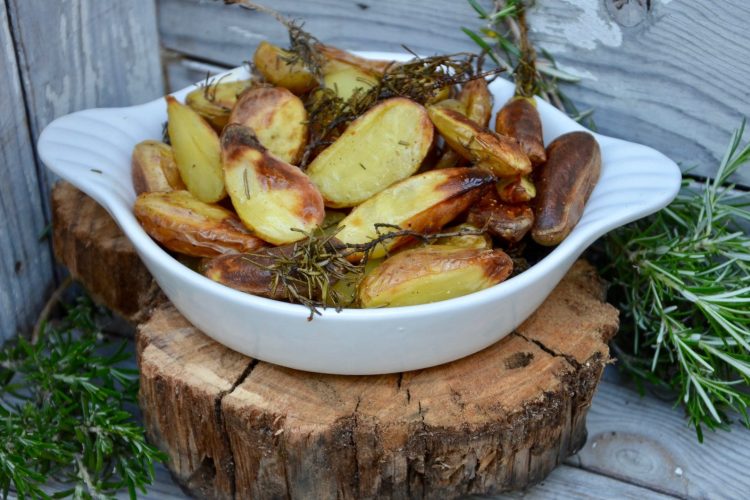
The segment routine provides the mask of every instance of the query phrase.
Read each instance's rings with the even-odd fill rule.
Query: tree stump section
[[[52,207],[53,217],[52,234],[55,257],[68,268],[73,278],[84,286],[95,301],[106,306],[130,322],[137,323],[146,319],[160,291],[150,274],[139,258],[134,247],[109,215],[99,204],[67,182],[60,181],[52,189]]]
[[[604,302],[604,286],[591,266],[579,260],[539,310],[511,335],[477,354],[439,367],[401,374],[350,377],[307,373],[260,362],[225,348],[198,331],[167,301],[158,301],[158,289],[127,239],[103,209],[67,183],[58,183],[53,192],[55,253],[94,298],[134,322],[139,322],[136,352],[141,372],[140,401],[149,438],[169,455],[168,465],[178,481],[198,498],[444,498],[521,489],[540,481],[561,461],[578,450],[586,442],[585,417],[603,368],[609,360],[607,342],[618,329],[618,311]]]

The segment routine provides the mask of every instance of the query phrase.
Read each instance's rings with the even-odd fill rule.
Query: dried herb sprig
[[[306,306],[310,310],[309,320],[321,313],[321,309],[332,307],[338,311],[352,304],[332,286],[336,281],[353,277],[356,283],[363,277],[365,268],[372,252],[377,246],[391,239],[409,237],[428,244],[442,238],[484,234],[485,229],[473,229],[465,228],[455,231],[436,233],[423,233],[407,229],[395,225],[382,223],[375,225],[377,237],[365,243],[357,244],[346,244],[336,239],[336,231],[327,231],[319,229],[305,234],[306,238],[293,244],[282,251],[267,250],[246,255],[246,259],[252,264],[272,274],[271,296],[284,296],[288,301]],[[356,259],[352,258],[354,254],[362,254]]]
[[[223,79],[229,76],[228,74],[223,75],[219,77],[212,77],[209,71],[207,71],[205,79],[199,86],[203,88],[203,94],[205,99],[209,102],[214,103],[216,99],[216,95],[217,91],[219,85]]]

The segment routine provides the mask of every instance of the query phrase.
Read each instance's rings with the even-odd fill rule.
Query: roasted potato
[[[279,300],[284,300],[288,299],[285,288],[278,286],[274,286],[274,273],[268,268],[274,261],[274,257],[290,256],[294,244],[265,249],[251,254],[235,254],[216,257],[203,264],[202,273],[209,278],[217,282],[246,293]]]
[[[479,234],[467,234],[455,236],[449,236],[440,238],[433,243],[437,245],[451,246],[463,248],[486,249],[490,249],[494,246],[491,237],[485,233]],[[466,223],[453,227],[444,229],[445,232],[476,231],[480,231],[478,227]]]
[[[345,244],[358,244],[370,242],[381,234],[393,232],[394,228],[382,227],[378,230],[377,224],[387,224],[420,232],[434,232],[452,220],[478,199],[483,187],[494,182],[496,178],[487,170],[472,168],[454,168],[429,171],[403,180],[387,188],[355,208],[350,213],[339,225],[338,239]],[[369,258],[379,258],[385,256],[387,251],[409,241],[406,237],[389,239],[374,248]]]
[[[486,228],[490,234],[510,244],[514,244],[522,240],[532,227],[534,220],[534,213],[528,204],[508,204],[501,201],[494,190],[488,190],[477,203],[470,208],[466,221],[473,226]]]
[[[242,80],[238,81],[209,83],[194,90],[187,95],[185,103],[200,115],[219,132],[221,131],[228,122],[230,114],[237,101],[239,95],[254,84],[251,80]]]
[[[536,188],[532,179],[528,176],[516,176],[518,177],[500,179],[496,185],[496,187],[500,200],[506,203],[522,203],[531,201],[536,195]]]
[[[378,83],[378,78],[377,74],[357,66],[336,60],[331,60],[324,65],[323,70],[323,78],[324,86],[333,90],[340,97],[347,101],[357,89],[362,89],[366,90],[374,86]]]
[[[146,192],[164,192],[186,189],[176,164],[172,148],[168,145],[159,141],[147,140],[136,145],[133,151],[131,161],[131,171],[133,186],[137,195]]]
[[[511,260],[502,250],[463,248],[451,246],[434,245],[403,251],[389,258],[364,278],[358,291],[360,305],[365,308],[406,306],[436,302],[476,292],[502,282],[511,274],[513,265]]]
[[[424,108],[412,101],[402,98],[393,98],[380,103],[351,123],[340,137],[331,145],[320,153],[308,166],[307,173],[323,195],[328,207],[350,207],[358,205],[395,182],[408,177],[416,172],[430,148],[433,140],[433,127]]]
[[[543,164],[546,160],[541,119],[537,110],[535,99],[516,96],[507,102],[496,115],[495,131],[500,134],[517,139],[526,155],[534,166]]]
[[[316,47],[324,56],[329,61],[336,61],[341,62],[358,67],[370,73],[378,75],[384,73],[390,67],[398,63],[394,61],[388,60],[382,60],[368,59],[358,56],[346,51],[333,46],[320,44]]]
[[[227,189],[233,204],[240,218],[258,237],[277,245],[296,241],[305,237],[302,231],[309,233],[323,222],[325,214],[323,200],[318,190],[306,175],[297,168],[270,154],[253,133],[252,129],[236,124],[228,124],[223,133],[221,147]]]
[[[585,205],[599,178],[601,166],[600,148],[595,138],[588,132],[578,131],[565,134],[554,140],[547,148],[547,162],[535,172],[537,195],[534,204],[535,221],[531,237],[540,245],[551,246],[559,244],[572,230],[581,218]]]
[[[253,58],[254,66],[269,83],[283,87],[298,95],[304,94],[319,85],[315,77],[300,60],[291,64],[287,61],[292,60],[293,54],[263,40],[258,46]]]
[[[281,87],[256,87],[242,94],[231,112],[228,122],[243,125],[252,129],[260,142],[269,152],[288,163],[297,164],[302,156],[308,137],[307,114],[303,102],[288,90]]]
[[[457,96],[457,100],[463,104],[465,116],[483,128],[487,128],[491,119],[493,100],[492,95],[488,88],[487,81],[483,78],[478,78],[465,83]]]
[[[167,96],[168,126],[168,131],[176,163],[181,177],[191,194],[201,201],[208,203],[213,203],[219,201],[225,197],[224,176],[221,164],[219,137],[212,127],[191,108],[178,102],[173,96]]]
[[[250,233],[233,213],[217,205],[201,202],[186,191],[143,193],[137,197],[134,207],[134,213],[144,229],[150,236],[171,251],[197,257],[211,257],[223,254],[254,251],[264,246],[264,242]]]
[[[431,105],[427,107],[430,118],[445,140],[448,145],[463,157],[481,167],[486,168],[500,177],[531,173],[531,163],[515,139],[499,135],[481,127],[458,111],[447,107],[440,103],[436,105]]]
[[[382,263],[384,259],[369,259],[364,266],[362,273],[349,273],[341,279],[337,281],[331,286],[331,290],[338,295],[338,304],[349,305],[357,305],[357,292],[359,285],[364,277],[368,275]],[[333,295],[329,294],[328,306],[333,306],[338,305],[333,299]]]

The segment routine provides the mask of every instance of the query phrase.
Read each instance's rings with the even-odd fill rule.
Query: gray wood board
[[[43,211],[29,130],[5,3],[0,2],[0,103],[0,190],[0,295],[0,344],[20,331],[29,331],[48,294],[53,282],[53,269],[49,243],[40,236],[47,223]]]
[[[654,0],[647,2],[632,0],[538,0],[529,17],[534,38],[554,55],[563,68],[582,77],[580,84],[566,86],[565,90],[581,109],[595,108],[594,118],[600,132],[655,147],[698,175],[713,175],[732,132],[750,112],[750,65],[745,64],[750,48],[746,27],[750,22],[750,4],[741,0],[706,3],[700,0]],[[475,13],[463,0],[442,0],[403,2],[395,0],[353,2],[341,0],[278,0],[266,3],[289,16],[305,21],[305,27],[324,41],[347,49],[401,51],[402,43],[423,54],[476,49],[472,42],[460,31],[460,26],[479,27]],[[285,29],[266,15],[198,0],[158,0],[159,27],[164,47],[195,59],[231,67],[251,58],[256,45],[263,39],[286,45]],[[750,168],[736,176],[737,181],[750,186]],[[185,82],[170,81],[173,90]]]
[[[36,141],[42,129],[53,119],[77,110],[95,107],[122,106],[142,103],[163,95],[164,89],[159,52],[159,43],[154,0],[109,1],[93,0],[71,0],[45,1],[7,0],[18,60],[31,123],[32,140]],[[55,177],[45,169],[42,181],[45,209],[49,212],[48,190]]]

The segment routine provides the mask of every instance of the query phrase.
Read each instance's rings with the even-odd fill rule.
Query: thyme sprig
[[[0,351],[0,443],[0,494],[6,498],[12,487],[19,498],[48,498],[43,486],[54,479],[69,489],[55,493],[55,497],[97,498],[108,497],[124,487],[133,497],[153,481],[154,463],[166,459],[161,453],[146,443],[143,429],[135,423],[126,407],[136,404],[137,371],[120,366],[133,355],[125,351],[126,343],[113,344],[105,340],[97,325],[96,310],[89,300],[80,297],[59,325],[53,326],[45,322],[38,342],[34,344],[21,337]]]
[[[613,232],[602,243],[610,263],[604,270],[605,276],[614,284],[613,292],[624,315],[623,332],[616,337],[614,348],[622,366],[638,380],[644,380],[676,391],[698,436],[702,441],[702,426],[712,429],[725,426],[730,420],[727,410],[737,413],[745,425],[749,426],[750,386],[750,236],[747,231],[750,220],[750,193],[736,191],[727,179],[742,166],[750,162],[750,143],[741,144],[745,128],[745,123],[735,132],[714,179],[700,185],[686,181],[682,191],[670,206],[654,215]]]

